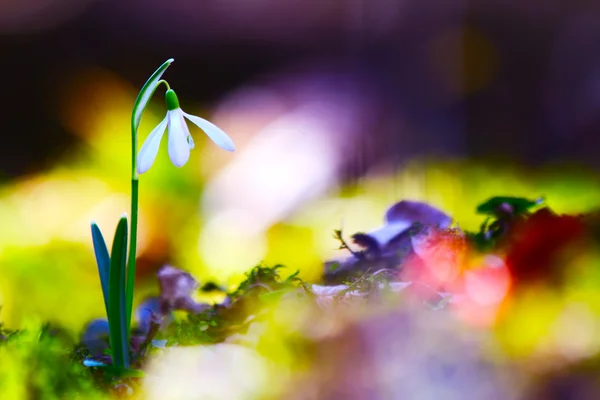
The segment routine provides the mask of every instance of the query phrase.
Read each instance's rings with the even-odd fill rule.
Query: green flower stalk
[[[131,190],[131,230],[129,246],[129,255],[127,267],[126,297],[127,301],[127,329],[129,333],[133,302],[133,294],[135,278],[136,260],[137,240],[139,184],[137,166],[137,154],[138,140],[137,133],[142,117],[144,111],[157,88],[162,83],[160,79],[166,70],[174,60],[171,58],[164,62],[151,76],[146,82],[140,91],[133,106],[131,124],[132,149]]]
[[[131,221],[129,239],[129,252],[127,252],[127,218],[123,215],[117,226],[110,255],[99,227],[93,221],[91,228],[95,254],[97,262],[109,327],[110,342],[113,360],[113,368],[125,372],[129,367],[129,335],[131,324],[136,265],[139,185],[139,175],[149,170],[156,158],[162,137],[168,127],[168,150],[171,160],[175,166],[182,167],[189,159],[194,143],[185,120],[189,120],[201,129],[220,147],[229,151],[235,151],[234,143],[225,132],[207,120],[185,113],[180,107],[176,93],[161,77],[174,60],[170,58],[154,72],[141,89],[132,109],[131,128],[132,147],[131,192]],[[143,113],[154,93],[162,83],[167,87],[165,98],[167,109],[167,116],[151,131],[137,155],[138,139],[138,131]]]

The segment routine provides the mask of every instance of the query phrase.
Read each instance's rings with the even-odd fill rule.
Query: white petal
[[[176,167],[181,167],[187,163],[190,155],[190,146],[187,139],[190,135],[189,130],[183,117],[183,113],[181,109],[168,111],[168,133],[169,137],[168,152],[171,160]]]
[[[208,121],[199,117],[188,114],[182,111],[183,115],[189,120],[205,132],[213,142],[223,149],[229,151],[235,151],[235,146],[231,138],[223,131],[215,125]]]
[[[157,155],[161,140],[167,126],[168,119],[166,116],[152,131],[148,136],[142,146],[137,158],[137,170],[139,174],[142,174],[148,170],[152,165]]]

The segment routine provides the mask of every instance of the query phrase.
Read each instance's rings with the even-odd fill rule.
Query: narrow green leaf
[[[102,290],[107,316],[109,318],[108,312],[109,312],[108,298],[109,294],[109,280],[110,258],[106,244],[102,234],[99,228],[95,222],[91,222],[91,230],[96,261],[97,263]]]
[[[111,254],[109,280],[109,325],[110,341],[113,357],[113,364],[118,367],[127,368],[129,365],[129,349],[128,336],[126,317],[126,271],[127,249],[127,219],[124,215],[119,221],[115,234]]]
[[[136,135],[142,118],[142,115],[146,107],[157,87],[159,81],[166,70],[175,59],[170,58],[161,65],[151,76],[146,82],[140,91],[134,105],[132,115],[132,127]]]

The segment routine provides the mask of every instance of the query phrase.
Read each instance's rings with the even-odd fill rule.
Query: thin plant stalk
[[[138,217],[138,193],[139,181],[136,177],[132,178],[131,185],[132,194],[131,201],[131,227],[129,248],[128,261],[126,286],[127,310],[127,329],[128,333],[131,323],[131,318],[133,302],[133,292],[135,280],[136,262],[137,233]]]
[[[137,240],[138,210],[139,186],[139,182],[137,170],[137,146],[138,142],[135,110],[132,114],[131,126],[132,146],[132,161],[131,184],[131,218],[130,235],[126,284],[127,314],[126,320],[127,322],[127,332],[129,333],[131,322],[131,318],[133,302],[133,292],[135,280],[136,262]],[[136,100],[136,105],[142,93],[141,91]]]
[[[127,268],[126,291],[126,315],[127,333],[129,336],[133,303],[133,295],[135,279],[137,240],[139,184],[137,168],[137,157],[138,137],[137,133],[141,120],[143,112],[152,96],[159,85],[166,82],[159,80],[168,67],[175,60],[169,59],[162,64],[152,75],[146,82],[140,91],[132,109],[131,128],[132,145],[131,152],[132,164],[131,177],[131,219],[129,248]]]

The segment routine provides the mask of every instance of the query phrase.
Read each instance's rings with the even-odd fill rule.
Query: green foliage
[[[136,265],[137,236],[138,214],[138,200],[139,194],[138,190],[139,184],[138,180],[137,165],[138,130],[140,125],[143,113],[155,91],[160,84],[162,75],[174,60],[171,58],[164,62],[150,77],[143,86],[136,99],[132,110],[131,127],[131,137],[132,141],[131,152],[131,164],[132,168],[131,173],[131,226],[129,248],[129,258],[126,265],[126,298],[125,302],[126,314],[126,330],[129,331],[133,306],[133,296]]]
[[[298,271],[284,279],[280,277],[279,270],[284,266],[276,265],[272,267],[264,266],[256,266],[247,274],[247,278],[239,285],[237,289],[228,295],[227,305],[214,305],[201,313],[188,315],[185,320],[172,323],[162,337],[168,340],[168,346],[176,343],[180,345],[209,344],[221,342],[234,333],[245,333],[250,323],[248,319],[250,315],[259,315],[264,307],[274,299],[292,290],[296,290],[305,283],[298,277]]]
[[[132,312],[136,257],[138,204],[138,184],[136,163],[137,143],[137,133],[143,113],[156,89],[164,81],[160,80],[165,71],[174,60],[170,58],[160,66],[150,77],[139,92],[133,107],[131,121],[132,147],[132,188],[131,211],[131,231],[129,249],[129,261],[127,250],[127,219],[124,217],[119,221],[113,242],[110,258],[107,247],[101,232],[96,224],[92,222],[92,237],[109,325],[113,367],[123,371],[129,366],[129,332]]]
[[[112,368],[124,371],[129,365],[129,326],[127,306],[127,219],[124,215],[117,224],[110,257],[104,240],[100,230],[96,224],[92,223],[92,235],[103,293],[109,325],[109,334],[113,364]]]
[[[544,202],[542,197],[535,200],[530,200],[525,198],[505,196],[493,197],[482,203],[476,209],[477,213],[487,215],[488,216],[481,225],[478,232],[466,232],[467,238],[473,247],[481,251],[490,251],[500,245],[510,232],[515,223],[527,217],[532,209]]]
[[[138,190],[139,182],[134,175],[131,182],[132,193],[131,206],[131,227],[129,247],[129,256],[127,264],[126,291],[126,316],[127,330],[129,330],[130,326],[133,307],[133,295],[135,283],[136,260],[137,242],[138,207]],[[135,157],[133,163],[135,169]]]
[[[127,217],[122,217],[118,223],[113,243],[111,255],[109,277],[109,312],[108,316],[110,333],[110,340],[113,359],[113,364],[118,367],[125,368],[129,367],[129,339],[128,324],[126,320],[127,315],[126,284],[126,277],[127,270],[126,266],[127,256]]]
[[[8,341],[12,338],[20,332],[16,330],[12,330],[4,328],[2,323],[0,323],[0,345],[7,342]]]
[[[535,200],[530,200],[525,198],[505,196],[497,196],[489,199],[478,206],[476,210],[478,214],[482,214],[496,216],[504,212],[510,213],[514,215],[519,215],[527,213],[533,208],[539,205],[543,202],[543,198],[539,198]],[[507,207],[507,210],[503,210],[503,207]]]
[[[285,266],[279,264],[272,267],[262,266],[256,266],[248,273],[246,278],[231,295],[231,297],[236,298],[246,296],[256,289],[261,288],[268,290],[269,292],[281,290],[287,288],[293,287],[295,283],[301,282],[301,279],[297,277],[299,270],[285,279],[282,279],[279,274],[279,270]]]
[[[373,271],[369,271],[353,279],[344,281],[344,285],[348,285],[348,288],[339,292],[336,296],[336,298],[341,298],[350,292],[367,293],[373,293],[379,290],[390,282],[390,276],[387,274],[388,270],[380,270],[380,271],[373,273]]]
[[[343,250],[341,249],[345,249],[347,250],[358,259],[362,259],[364,255],[362,251],[355,251],[350,247],[349,246],[343,237],[343,233],[341,229],[338,229],[334,230],[334,238],[340,242],[340,245],[338,249]],[[332,272],[339,268],[339,265],[335,266],[334,265],[332,270],[330,267],[330,272]]]
[[[80,363],[74,362],[69,353],[74,344],[73,339],[61,330],[46,324],[38,330],[11,332],[7,341],[0,341],[0,399],[47,399],[52,400],[77,398],[94,399],[106,398],[105,394],[95,387],[89,370]]]
[[[108,299],[109,291],[109,282],[110,258],[106,244],[100,229],[94,221],[91,225],[91,229],[93,242],[94,251],[99,273],[102,289],[106,312],[108,319],[109,309]]]
[[[140,91],[134,105],[132,113],[132,134],[137,135],[137,131],[141,122],[142,116],[145,109],[155,91],[159,85],[162,76],[166,70],[174,60],[171,58],[164,62],[150,77],[146,82]],[[135,148],[133,152],[137,151]]]

